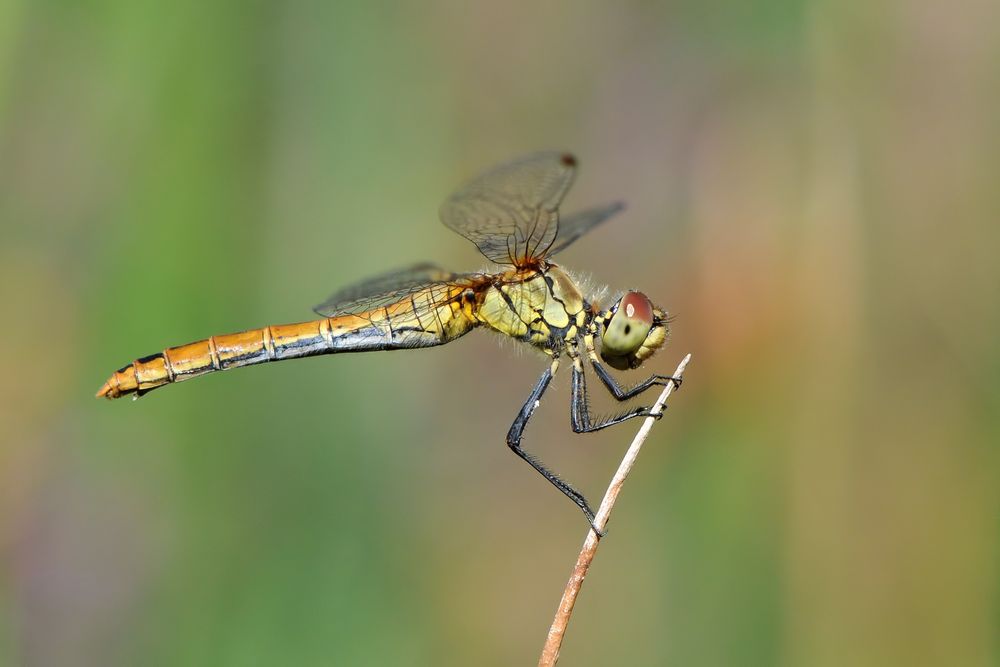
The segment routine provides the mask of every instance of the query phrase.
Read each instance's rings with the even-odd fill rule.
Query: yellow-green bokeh
[[[629,209],[559,257],[591,285],[641,289],[677,316],[672,341],[646,368],[663,374],[693,352],[688,378],[642,454],[584,589],[562,653],[566,665],[994,665],[1000,663],[1000,260],[1000,86],[1000,9],[990,3],[891,2],[457,3],[0,1],[0,244],[0,663],[14,665],[532,665],[587,525],[577,510],[506,450],[502,436],[545,362],[481,332],[435,350],[319,358],[221,374],[158,392],[138,402],[96,402],[91,395],[113,369],[144,354],[216,333],[309,318],[309,307],[348,282],[423,259],[466,271],[484,265],[472,246],[436,222],[437,205],[457,184],[485,166],[533,150],[562,147],[578,154],[582,169],[566,209],[623,198]],[[573,437],[568,425],[568,381],[558,377],[524,443],[597,500],[634,429]]]

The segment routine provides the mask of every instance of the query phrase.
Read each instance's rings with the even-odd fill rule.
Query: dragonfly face
[[[519,412],[507,435],[508,446],[577,504],[593,524],[594,514],[584,497],[520,447],[523,430],[564,357],[572,363],[571,425],[576,433],[589,432],[651,413],[643,406],[611,417],[590,416],[585,370],[588,365],[616,401],[628,400],[651,387],[679,380],[655,374],[629,387],[622,387],[604,365],[621,370],[636,369],[666,342],[668,317],[640,292],[627,292],[609,311],[597,312],[571,278],[549,259],[623,208],[616,202],[560,218],[559,205],[572,183],[577,162],[570,154],[551,152],[535,154],[501,165],[468,182],[444,202],[439,213],[445,225],[473,242],[485,257],[505,268],[497,273],[453,273],[425,263],[371,279],[339,291],[314,309],[323,319],[288,325],[275,325],[206,339],[143,357],[113,373],[97,393],[98,397],[138,396],[165,385],[215,371],[278,360],[336,353],[429,347],[451,342],[482,325],[544,351],[551,361]]]
[[[603,325],[602,344],[600,352],[602,358],[608,365],[620,370],[636,369],[665,343],[668,333],[667,319],[663,311],[655,307],[645,295],[639,292],[628,292],[606,313],[602,314],[601,321]]]

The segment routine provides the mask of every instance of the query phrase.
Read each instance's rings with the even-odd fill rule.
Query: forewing
[[[470,274],[458,274],[446,271],[434,265],[425,263],[382,275],[347,287],[336,292],[321,304],[314,307],[314,311],[320,315],[328,317],[360,313],[396,303],[410,295],[436,285],[447,287],[470,282]]]
[[[474,243],[488,259],[501,264],[522,266],[546,255],[559,233],[558,207],[573,181],[576,165],[576,159],[568,153],[546,152],[531,155],[500,165],[472,180],[448,198],[441,207],[440,216],[444,224]]]
[[[559,223],[559,230],[555,241],[545,256],[552,256],[561,251],[593,228],[624,209],[624,202],[614,202],[614,203],[581,211],[562,219]]]

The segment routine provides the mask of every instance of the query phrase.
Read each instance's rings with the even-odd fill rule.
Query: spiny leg
[[[542,395],[547,388],[559,365],[558,359],[554,359],[549,369],[544,372],[536,384],[511,426],[506,439],[507,445],[512,451],[529,464],[546,479],[577,505],[583,512],[594,529],[599,535],[604,535],[594,527],[595,515],[588,502],[582,494],[560,478],[546,467],[536,458],[525,451],[520,445],[524,429],[535,410],[538,406]]]
[[[622,387],[601,362],[595,358],[591,358],[591,364],[599,378],[614,398],[619,401],[625,401],[638,395],[653,386],[666,386],[667,382],[672,382],[676,390],[680,388],[682,380],[674,377],[655,374],[630,387]]]
[[[571,422],[574,432],[581,433],[593,432],[638,417],[645,417],[652,416],[658,419],[662,417],[662,412],[658,413],[651,412],[651,408],[643,407],[638,407],[617,415],[613,415],[608,417],[592,418],[589,413],[589,403],[584,369],[580,358],[574,359],[571,392]]]
[[[599,378],[614,398],[619,401],[625,401],[638,395],[653,386],[665,386],[668,382],[672,382],[676,390],[680,388],[682,379],[669,376],[655,374],[631,387],[622,387],[601,362],[596,353],[594,343],[594,330],[585,335],[584,340],[586,351],[591,364]]]

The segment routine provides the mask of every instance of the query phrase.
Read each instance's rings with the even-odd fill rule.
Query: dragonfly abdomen
[[[115,372],[96,395],[115,398],[134,393],[140,395],[159,387],[216,371],[256,364],[293,356],[305,356],[300,353],[312,349],[323,340],[318,329],[318,321],[293,325],[271,326],[232,334],[215,336],[185,345],[168,348],[159,353],[139,359]],[[286,340],[291,344],[280,345],[276,342]],[[293,350],[299,354],[290,354],[288,350]]]
[[[269,326],[231,334],[215,336],[182,346],[169,348],[161,352],[139,359],[115,372],[99,390],[97,396],[112,399],[131,394],[141,395],[156,388],[216,371],[274,361],[325,354],[428,347],[443,344],[467,332],[475,324],[465,317],[438,317],[435,322],[438,326],[424,328],[415,318],[387,317],[384,308],[369,313],[327,318],[303,323]]]

